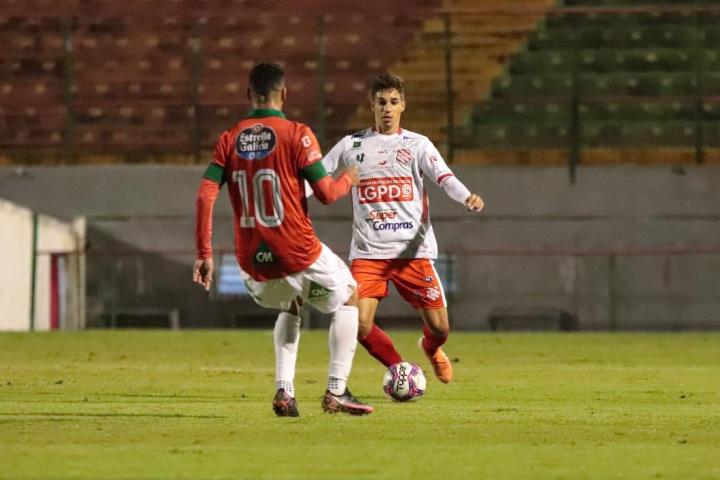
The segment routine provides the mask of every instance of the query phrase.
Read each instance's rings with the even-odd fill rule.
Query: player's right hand
[[[472,194],[466,199],[465,204],[468,209],[472,211],[478,211],[478,212],[482,210],[484,206],[484,202],[480,196],[476,194]]]
[[[351,185],[356,186],[359,181],[359,174],[357,166],[351,166],[344,170],[342,174],[347,175],[351,182]]]
[[[213,281],[214,263],[213,258],[209,258],[205,259],[197,259],[194,264],[193,269],[193,282],[197,283],[203,286],[205,290],[209,290]]]

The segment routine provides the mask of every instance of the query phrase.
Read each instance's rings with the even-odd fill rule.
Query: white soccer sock
[[[300,328],[301,318],[286,312],[281,312],[276,321],[273,332],[275,350],[276,368],[276,388],[285,390],[287,394],[293,397],[295,396],[294,387],[294,380],[300,332]]]
[[[332,394],[339,395],[344,394],[350,373],[357,342],[358,320],[358,311],[357,307],[351,306],[341,306],[332,316],[332,320],[329,331],[329,338],[330,360],[328,382],[328,389]]]

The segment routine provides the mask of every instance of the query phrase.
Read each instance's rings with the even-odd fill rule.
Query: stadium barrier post
[[[608,327],[609,331],[613,332],[617,330],[616,303],[616,287],[615,282],[616,258],[616,254],[608,254],[608,307],[607,305],[608,312]]]
[[[453,68],[452,31],[451,14],[447,12],[443,14],[444,26],[444,39],[443,43],[445,54],[446,100],[446,118],[447,156],[447,163],[452,165],[454,158],[454,104],[453,81]]]
[[[36,278],[37,266],[38,244],[38,236],[39,216],[37,212],[32,212],[32,219],[31,270],[30,302],[29,330],[34,332],[35,326],[35,319],[36,313],[35,309],[36,295]]]
[[[69,160],[74,157],[75,149],[75,137],[74,98],[76,87],[74,75],[74,50],[72,34],[72,17],[66,17],[63,21],[63,33],[64,61],[63,59],[65,118],[64,136],[65,142],[65,154]]]
[[[192,118],[191,133],[193,161],[196,163],[200,163],[201,126],[199,116],[200,112],[199,105],[199,90],[202,80],[202,34],[200,25],[197,21],[193,23],[191,43],[192,54],[191,67],[192,103],[193,114]]]
[[[703,14],[699,12],[695,13],[696,27],[694,37],[694,43],[693,47],[695,59],[694,64],[694,71],[697,88],[696,90],[695,109],[695,164],[703,164],[704,158],[703,111],[703,96],[705,91],[704,72],[705,74],[704,61],[704,48],[703,50],[704,35]]]
[[[580,131],[579,108],[580,97],[579,86],[579,75],[578,68],[579,60],[578,39],[578,33],[577,16],[572,16],[573,34],[574,38],[573,45],[572,85],[571,96],[570,100],[571,104],[571,108],[570,143],[570,148],[568,161],[569,179],[571,184],[575,184],[576,180],[576,172],[580,159]]]
[[[326,74],[325,68],[326,52],[326,44],[325,21],[323,14],[317,16],[317,37],[318,41],[317,62],[317,131],[317,136],[322,149],[327,145],[326,131],[326,122],[327,116],[325,92]]]

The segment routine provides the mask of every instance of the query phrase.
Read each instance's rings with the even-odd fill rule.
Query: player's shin
[[[328,390],[335,395],[342,395],[345,391],[350,373],[357,343],[358,317],[358,311],[357,307],[345,305],[332,314],[332,320],[329,331],[329,340],[330,360],[328,382]]]
[[[301,317],[286,312],[282,312],[278,315],[273,332],[276,362],[276,389],[284,389],[286,393],[292,397],[295,397],[294,386],[294,380],[300,333],[300,329]]]
[[[446,343],[448,336],[448,332],[433,332],[427,325],[423,325],[423,331],[422,346],[425,351],[429,354],[434,354],[437,350],[439,348]]]
[[[369,334],[363,338],[359,340],[367,352],[387,367],[402,361],[400,354],[397,351],[390,337],[381,329],[374,324]]]

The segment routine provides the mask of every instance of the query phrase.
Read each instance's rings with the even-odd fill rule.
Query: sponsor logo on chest
[[[412,230],[414,227],[414,223],[410,221],[391,221],[397,219],[399,213],[394,209],[387,209],[385,210],[372,210],[366,219],[370,224],[373,230],[378,231]]]
[[[413,192],[413,182],[411,177],[383,177],[379,178],[369,178],[360,180],[357,188],[358,200],[360,204],[399,202],[411,201],[414,197]]]
[[[238,156],[247,160],[260,160],[266,157],[275,149],[277,137],[274,130],[269,126],[258,123],[244,129],[238,133],[235,142],[235,151]]]

